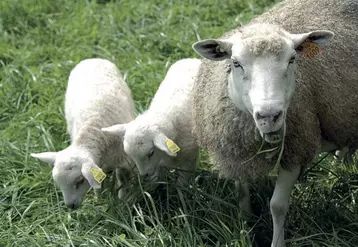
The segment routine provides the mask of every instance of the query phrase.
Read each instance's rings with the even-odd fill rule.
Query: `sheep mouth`
[[[273,132],[265,133],[264,136],[265,141],[269,143],[275,144],[281,142],[283,139],[283,128],[282,128],[278,130]]]

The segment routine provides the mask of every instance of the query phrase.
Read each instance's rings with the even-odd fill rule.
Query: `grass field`
[[[245,222],[241,219],[237,199],[232,183],[219,180],[208,171],[200,170],[193,188],[178,189],[170,185],[163,185],[159,192],[150,194],[143,191],[140,201],[134,205],[120,203],[110,196],[95,200],[93,191],[89,192],[80,210],[69,212],[64,205],[61,193],[52,180],[51,167],[29,157],[30,152],[53,151],[63,149],[70,143],[66,134],[63,110],[63,103],[67,80],[70,71],[82,58],[101,57],[115,62],[125,76],[134,96],[138,113],[145,109],[170,64],[181,58],[196,56],[190,45],[201,38],[217,37],[225,31],[244,23],[273,4],[272,0],[253,1],[249,0],[184,0],[180,1],[166,0],[75,1],[69,0],[1,0],[0,5],[0,219],[0,246],[191,246],[267,246],[271,238],[272,226],[268,208],[268,202],[272,192],[272,187],[263,182],[253,188],[253,204],[257,217],[251,222]],[[289,246],[358,246],[358,211],[356,205],[358,185],[357,167],[353,164],[343,165],[328,158],[308,174],[307,181],[296,185],[287,221],[287,240]],[[202,168],[211,166],[203,159]]]

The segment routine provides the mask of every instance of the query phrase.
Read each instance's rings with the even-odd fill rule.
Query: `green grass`
[[[268,246],[272,231],[272,225],[267,204],[272,192],[272,184],[264,181],[253,188],[253,204],[257,218],[248,223],[242,220],[238,207],[238,200],[231,181],[218,180],[216,175],[204,170],[198,171],[194,187],[177,189],[170,184],[163,184],[155,193],[149,194],[143,190],[140,200],[134,205],[120,203],[109,195],[99,199],[94,198],[93,191],[89,192],[83,206],[78,210],[70,212],[65,208],[60,191],[54,184],[51,175],[51,167],[29,157],[29,153],[47,150],[59,150],[68,146],[69,138],[66,134],[63,110],[63,99],[69,72],[80,60],[92,57],[102,57],[115,62],[125,76],[134,96],[138,113],[145,109],[170,64],[181,58],[196,56],[190,45],[201,38],[218,37],[225,31],[246,22],[272,4],[273,0],[252,1],[248,0],[200,0],[167,1],[151,0],[142,1],[128,0],[115,1],[29,0],[1,0],[0,5],[0,219],[0,246],[210,246]],[[352,164],[345,166],[334,162],[329,158],[310,172],[306,183],[296,185],[287,222],[287,239],[292,246],[358,246],[358,214],[356,205],[358,184],[357,167]],[[200,167],[210,167],[205,156]]]

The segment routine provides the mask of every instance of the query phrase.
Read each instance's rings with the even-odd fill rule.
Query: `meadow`
[[[198,57],[191,48],[192,43],[200,39],[220,36],[224,32],[247,22],[273,4],[275,0],[183,0],[179,1],[145,0],[85,0],[0,0],[0,246],[146,246],[150,247],[187,246],[269,246],[272,232],[272,226],[268,204],[273,188],[269,179],[253,186],[252,194],[255,217],[249,222],[243,221],[238,208],[238,198],[232,182],[218,179],[203,150],[201,163],[193,186],[186,188],[178,188],[169,183],[163,183],[157,192],[149,193],[144,189],[140,189],[140,200],[133,204],[119,202],[109,192],[101,198],[95,198],[93,191],[88,192],[87,197],[81,208],[72,212],[66,209],[60,191],[51,178],[51,166],[29,157],[30,152],[57,151],[69,145],[69,137],[66,133],[64,118],[63,102],[69,73],[76,64],[85,58],[98,57],[109,59],[118,66],[132,91],[138,113],[146,109],[169,65],[180,58]],[[358,246],[358,210],[356,205],[358,185],[358,171],[355,160],[349,164],[342,164],[329,156],[307,173],[306,179],[297,184],[293,193],[286,225],[288,246]]]

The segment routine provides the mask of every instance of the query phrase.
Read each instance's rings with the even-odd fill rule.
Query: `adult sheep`
[[[106,134],[101,131],[101,128],[110,125],[124,123],[128,122],[134,119],[134,104],[130,90],[125,82],[116,66],[111,62],[104,59],[95,58],[81,61],[71,72],[69,77],[65,100],[65,114],[67,125],[67,130],[71,138],[71,145],[63,150],[56,152],[47,152],[30,155],[48,163],[54,164],[52,172],[54,180],[59,186],[63,194],[66,206],[72,209],[76,209],[81,205],[86,193],[90,187],[97,189],[101,188],[101,183],[106,175],[102,172],[115,171],[120,186],[125,183],[128,176],[132,171],[130,165],[125,157],[122,141],[118,138]],[[119,189],[119,197],[123,197],[123,190]]]
[[[195,130],[200,145],[208,149],[214,162],[219,165],[223,174],[230,178],[239,180],[267,174],[274,166],[279,155],[277,151],[256,155],[261,142],[258,137],[263,137],[267,146],[272,147],[284,139],[284,150],[280,163],[279,172],[270,205],[273,221],[273,233],[272,246],[284,246],[284,224],[289,205],[290,194],[301,171],[311,163],[317,153],[347,147],[356,149],[358,145],[358,56],[358,2],[351,0],[287,0],[278,4],[265,13],[243,26],[228,32],[218,39],[203,40],[194,44],[192,48],[205,58],[199,71],[194,90],[194,100]]]

